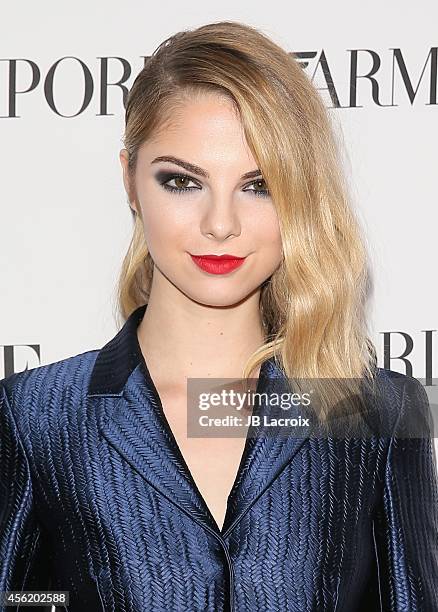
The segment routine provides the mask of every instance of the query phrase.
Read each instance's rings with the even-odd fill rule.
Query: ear
[[[135,200],[133,203],[132,192],[132,187],[128,171],[128,166],[129,154],[126,149],[122,149],[119,154],[119,157],[123,172],[123,181],[125,190],[128,197],[129,205],[135,212],[139,212],[137,210]]]

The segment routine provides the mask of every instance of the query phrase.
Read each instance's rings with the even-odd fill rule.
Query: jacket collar
[[[233,486],[228,497],[226,516],[221,530],[218,526],[196,484],[180,450],[163,411],[159,395],[153,382],[141,351],[137,336],[137,328],[143,318],[147,305],[141,305],[130,315],[120,330],[98,353],[91,375],[87,393],[90,402],[96,402],[100,433],[141,476],[167,499],[217,537],[226,537],[267,488],[273,483],[308,438],[308,434],[294,435],[273,435],[272,426],[267,433],[262,419],[260,427],[251,426],[248,432],[243,453]],[[256,392],[281,392],[285,380],[282,372],[272,358],[263,362],[257,384]],[[304,411],[291,407],[286,416],[297,417]],[[254,415],[264,409],[255,406]]]
[[[92,373],[88,389],[88,395],[120,395],[130,375],[139,364],[144,361],[137,336],[137,328],[143,318],[147,304],[139,307],[133,311],[117,334],[99,351]]]

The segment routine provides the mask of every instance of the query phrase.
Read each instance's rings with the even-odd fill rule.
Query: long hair
[[[181,101],[198,92],[214,91],[229,98],[238,111],[248,145],[266,182],[278,215],[283,251],[282,264],[261,287],[260,304],[261,319],[266,333],[265,343],[247,360],[242,377],[247,378],[264,360],[273,357],[289,378],[336,379],[357,379],[364,376],[372,378],[375,373],[376,360],[375,349],[368,335],[365,311],[368,286],[368,266],[365,240],[352,209],[348,184],[343,172],[340,151],[328,113],[318,92],[292,54],[288,53],[256,28],[235,21],[221,21],[177,33],[162,42],[148,59],[135,80],[126,101],[124,145],[129,155],[129,178],[134,179],[138,148],[159,129]],[[134,217],[133,236],[122,265],[118,286],[118,306],[121,315],[125,320],[134,309],[148,301],[153,269],[153,263],[144,240],[141,216],[137,213]]]

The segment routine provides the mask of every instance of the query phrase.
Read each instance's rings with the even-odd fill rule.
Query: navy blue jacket
[[[383,419],[387,419],[392,435],[355,438],[249,435],[228,503],[224,525],[220,530],[194,482],[162,410],[160,400],[141,353],[136,332],[146,306],[135,309],[120,331],[102,348],[9,376],[0,382],[0,590],[67,590],[70,596],[69,612],[253,612],[309,612],[438,611],[438,498],[434,444],[429,438],[397,437],[410,413],[430,421],[428,397],[418,380],[389,370],[377,369],[384,393]],[[262,392],[281,372],[271,359],[263,362],[257,389]]]

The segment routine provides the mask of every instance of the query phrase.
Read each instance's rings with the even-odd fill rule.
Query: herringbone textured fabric
[[[224,527],[220,530],[195,485],[163,413],[159,397],[138,346],[136,329],[144,313],[144,305],[134,312],[117,335],[100,350],[94,350],[0,380],[0,590],[69,590],[69,612],[255,612],[403,612],[438,612],[438,496],[434,450],[431,439],[395,437],[403,429],[408,414],[429,419],[426,393],[417,380],[380,368],[378,374],[384,390],[384,410],[379,417],[386,419],[393,437],[372,435],[361,438],[248,437],[239,470],[229,497]],[[270,359],[263,364],[257,390],[267,389],[280,373]]]

